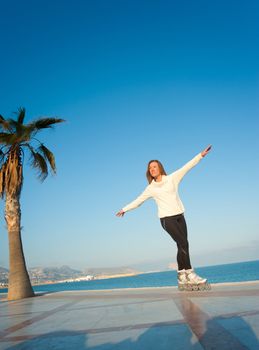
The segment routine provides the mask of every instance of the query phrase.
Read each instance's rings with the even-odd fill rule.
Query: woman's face
[[[160,175],[161,175],[159,167],[157,162],[151,162],[149,166],[149,171],[150,175],[154,178],[156,178]]]

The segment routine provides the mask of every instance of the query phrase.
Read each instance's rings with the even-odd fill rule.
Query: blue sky
[[[140,266],[153,262],[154,268],[175,261],[176,249],[175,244],[160,225],[155,204],[151,199],[137,210],[127,213],[123,219],[116,218],[115,213],[142,192],[146,185],[145,172],[149,159],[160,159],[169,173],[177,169],[211,143],[214,150],[182,180],[180,194],[185,206],[192,260],[195,265],[202,265],[259,259],[258,220],[258,114],[259,6],[257,1],[149,1],[93,1],[47,0],[42,1],[0,1],[1,78],[0,97],[1,114],[9,118],[20,105],[27,109],[27,121],[40,116],[57,116],[66,119],[66,123],[49,132],[43,132],[39,136],[56,155],[58,173],[41,184],[36,178],[34,171],[26,166],[24,184],[21,201],[24,249],[28,266],[49,266],[66,264],[78,268],[109,266]],[[0,220],[0,266],[8,267],[8,244],[3,213]],[[4,214],[4,202],[0,209]]]

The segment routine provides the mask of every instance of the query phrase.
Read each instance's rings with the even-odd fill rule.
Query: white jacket
[[[192,168],[199,163],[199,161],[203,158],[200,152],[199,154],[181,168],[174,172],[169,175],[162,175],[162,181],[158,182],[154,180],[149,184],[140,196],[139,196],[133,201],[121,209],[125,212],[134,209],[138,207],[145,201],[150,198],[154,199],[158,207],[158,217],[161,218],[184,213],[184,207],[178,193],[178,188],[179,184],[186,173]]]

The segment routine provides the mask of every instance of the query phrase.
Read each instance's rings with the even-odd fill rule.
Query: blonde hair
[[[160,172],[161,175],[167,175],[162,164],[159,160],[150,160],[148,163],[147,167],[146,176],[149,184],[151,183],[154,178],[151,175],[149,169],[150,165],[152,162],[156,162],[158,165]]]

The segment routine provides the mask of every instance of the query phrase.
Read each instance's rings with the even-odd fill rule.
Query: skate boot
[[[183,268],[183,270],[179,270],[178,273],[178,288],[181,292],[182,291],[186,290],[188,285],[188,281],[186,276],[186,272]]]
[[[195,273],[193,269],[190,269],[185,271],[186,272],[187,286],[187,290],[191,291],[206,290],[210,290],[211,288],[210,284],[208,283],[206,278],[203,278],[199,276]]]

